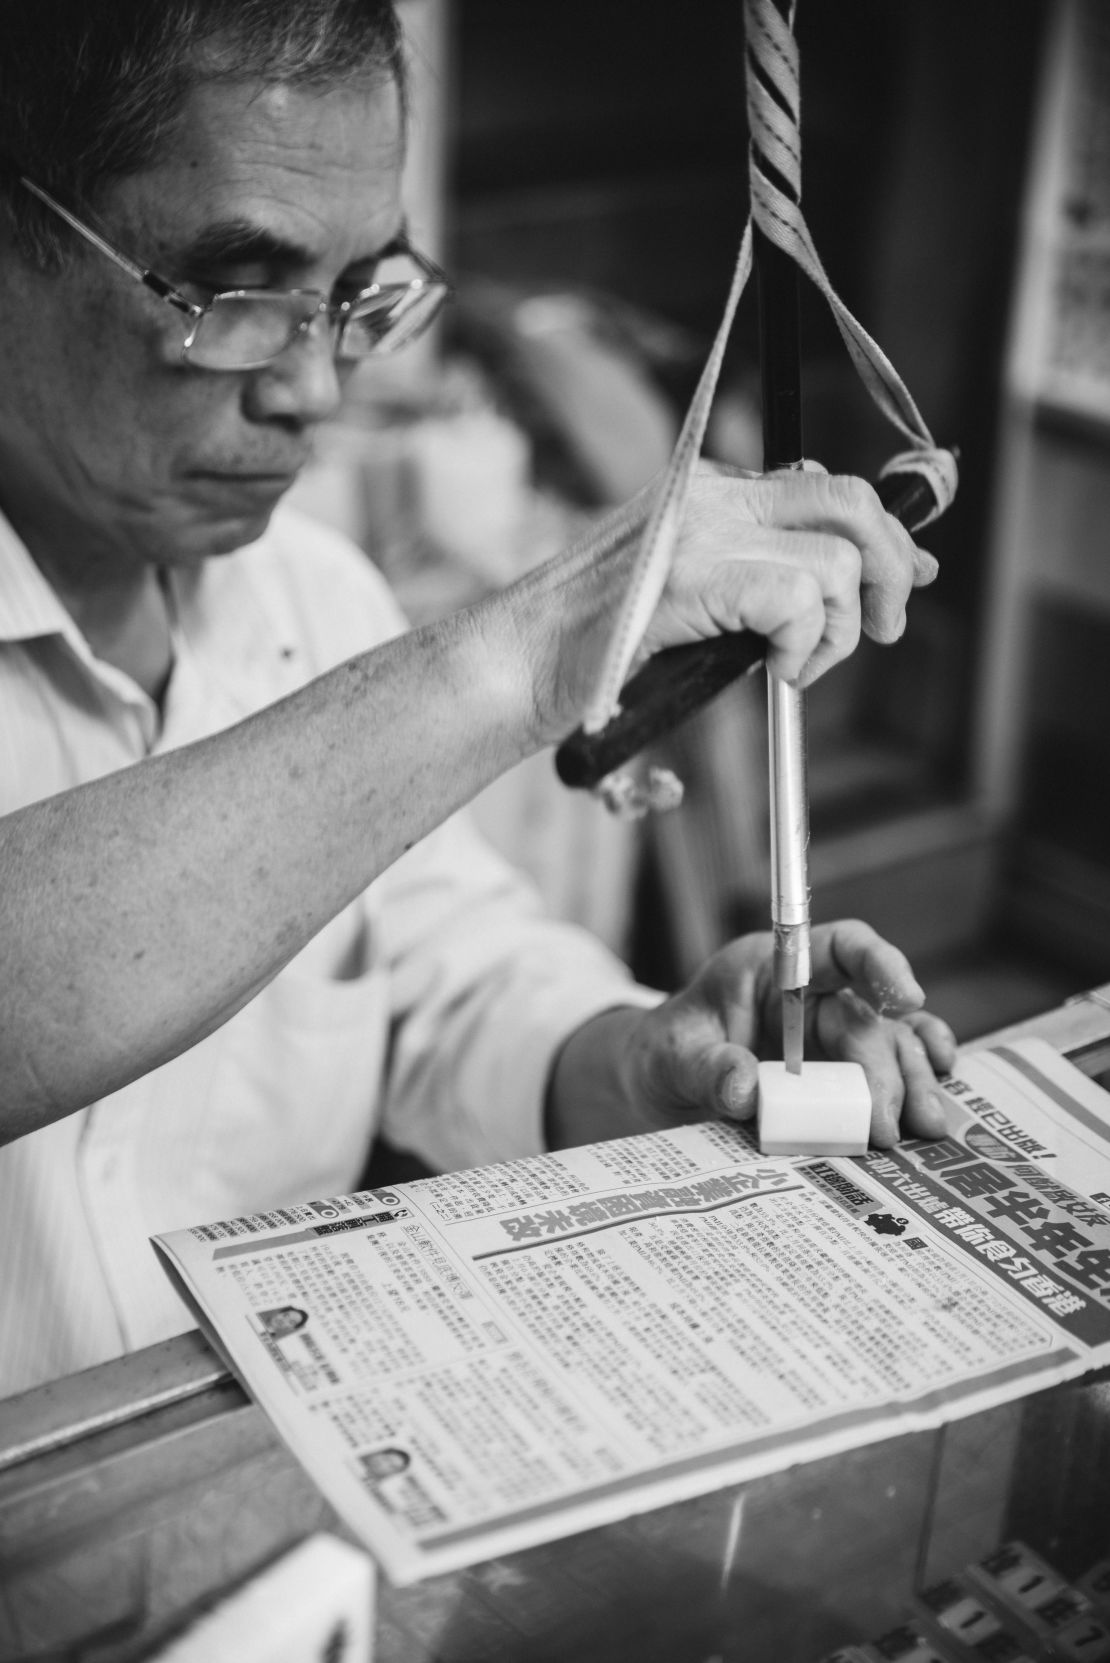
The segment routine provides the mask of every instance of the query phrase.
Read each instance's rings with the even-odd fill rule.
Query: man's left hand
[[[602,1013],[570,1036],[556,1060],[548,1100],[548,1141],[553,1148],[710,1118],[749,1121],[757,1110],[758,1060],[782,1055],[781,1000],[773,981],[773,938],[769,932],[740,937],[713,956],[687,987],[650,1011],[622,1008]],[[957,1044],[947,1024],[922,1009],[925,997],[904,955],[861,921],[816,926],[812,932],[812,978],[806,998],[806,1057],[859,1062],[865,1070],[872,1096],[871,1144],[890,1148],[901,1137],[936,1137],[945,1131],[944,1097],[936,1078],[953,1067]]]

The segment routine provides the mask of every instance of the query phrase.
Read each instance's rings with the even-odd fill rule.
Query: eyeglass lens
[[[281,354],[317,310],[315,298],[292,295],[229,295],[217,295],[197,324],[186,350],[187,359],[200,368],[246,368],[264,364]]]
[[[313,295],[243,293],[216,296],[196,326],[186,350],[186,358],[197,367],[227,369],[259,367],[278,357],[317,313],[318,303]],[[375,274],[379,286],[377,292],[359,301],[343,318],[336,347],[338,357],[356,360],[375,353],[392,352],[414,339],[434,320],[446,296],[446,285],[427,278],[410,255],[400,253],[381,262]]]
[[[419,288],[410,288],[370,297],[362,302],[346,317],[339,341],[340,356],[348,358],[359,358],[375,353],[395,351],[420,335],[436,316],[443,302],[444,292],[442,285],[434,284]]]

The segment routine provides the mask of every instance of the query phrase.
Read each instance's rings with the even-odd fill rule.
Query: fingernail
[[[722,1094],[724,1109],[729,1116],[738,1119],[749,1119],[754,1109],[755,1081],[739,1070],[734,1069],[726,1077]]]
[[[949,1100],[946,1093],[941,1090],[935,1090],[930,1093],[931,1105],[942,1128],[947,1129],[947,1110]]]

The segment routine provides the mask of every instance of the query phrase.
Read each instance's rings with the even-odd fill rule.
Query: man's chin
[[[187,477],[186,490],[180,495],[178,527],[181,535],[183,557],[192,560],[228,553],[256,541],[263,535],[278,504],[294,482],[296,472],[267,474],[226,473],[198,470]]]
[[[257,506],[250,510],[199,519],[185,527],[166,556],[168,563],[176,565],[196,565],[209,558],[230,554],[259,540],[267,529],[279,499],[266,506]]]

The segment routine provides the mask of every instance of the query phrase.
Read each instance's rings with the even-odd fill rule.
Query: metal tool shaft
[[[777,935],[782,932],[794,960],[780,985],[788,988],[806,984],[810,970],[808,946],[795,933],[809,922],[809,889],[807,872],[808,818],[804,706],[800,692],[775,678],[769,678],[770,721],[769,774],[771,817],[775,832],[771,840],[772,921]]]
[[[774,936],[774,980],[782,995],[784,1061],[789,1072],[800,1072],[803,1053],[805,992],[810,976],[809,892],[807,871],[808,829],[804,694],[768,675],[769,772],[770,776],[771,911]],[[803,460],[800,316],[797,269],[790,257],[755,227],[753,245],[758,292],[764,471],[798,467]],[[750,164],[774,177],[780,188],[790,188],[754,144]],[[748,56],[748,75],[758,73],[752,55]],[[775,0],[786,15],[789,0]]]
[[[798,691],[774,677],[768,677],[771,892],[775,981],[782,994],[784,1060],[789,1071],[800,1072],[803,1052],[805,991],[811,976],[809,892],[807,858],[809,837],[804,698]]]

